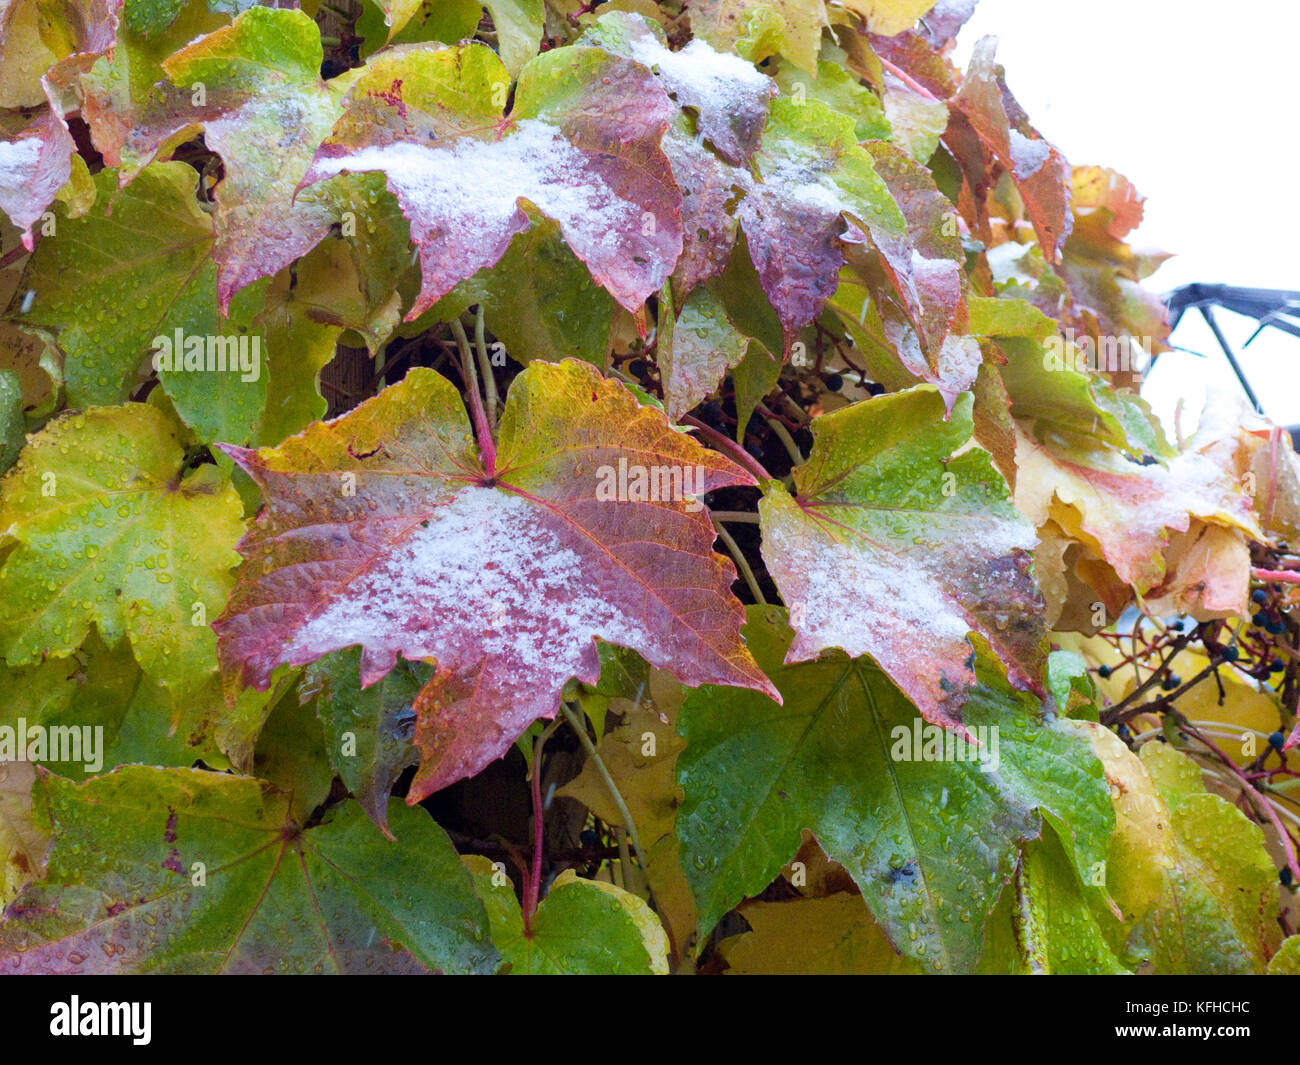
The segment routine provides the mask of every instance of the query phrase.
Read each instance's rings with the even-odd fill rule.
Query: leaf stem
[[[564,715],[601,777],[624,822],[628,837],[643,869],[648,869],[648,864],[640,843],[634,820],[619,789],[589,735],[582,717],[568,702],[564,702],[561,707]]]
[[[763,404],[756,404],[756,409],[784,446],[794,465],[798,466],[804,464],[805,460],[800,450],[785,426],[775,414]]]
[[[497,421],[498,396],[494,372],[486,349],[483,304],[477,306],[475,322],[475,347],[484,381],[487,420],[491,429],[495,432]]]
[[[888,60],[881,56],[877,56],[883,68],[894,76],[913,92],[932,102],[942,102],[931,92],[923,86],[904,70]]]
[[[522,911],[522,916],[525,936],[531,938],[531,920],[537,909],[540,895],[541,871],[543,860],[544,828],[544,811],[540,785],[544,744],[559,725],[557,720],[551,722],[538,737],[535,743],[533,760],[529,776],[534,823],[534,851],[528,879],[526,883]]]
[[[726,530],[714,515],[713,524],[718,537],[724,544],[732,556],[741,575],[744,579],[756,601],[760,605],[767,605],[766,600],[752,570],[736,542]]]
[[[710,515],[715,521],[757,524],[760,520],[759,515],[750,512],[710,510]]]
[[[471,414],[479,444],[482,461],[488,478],[495,478],[496,456],[495,443],[492,429],[487,419],[479,389],[474,357],[464,328],[458,319],[453,318],[450,325],[461,355],[462,374]]]
[[[1258,580],[1300,584],[1300,572],[1251,568],[1251,576]]]
[[[691,426],[723,452],[754,475],[759,481],[776,479],[758,461],[733,440],[707,424],[691,415],[684,415],[679,419],[679,423]]]

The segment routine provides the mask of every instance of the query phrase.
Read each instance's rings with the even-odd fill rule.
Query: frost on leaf
[[[307,663],[337,649],[361,645],[361,683],[370,685],[391,670],[397,657],[436,659],[439,671],[417,700],[416,742],[423,759],[409,801],[477,772],[502,753],[533,720],[555,715],[561,689],[572,676],[594,685],[600,670],[595,638],[630,647],[688,684],[725,683],[771,691],[739,639],[743,611],[729,591],[735,568],[712,551],[713,528],[699,504],[671,489],[673,473],[693,497],[729,484],[754,483],[745,472],[671,427],[660,411],[640,406],[621,384],[604,380],[591,366],[571,360],[560,364],[534,363],[513,383],[503,417],[494,478],[484,471],[459,397],[446,379],[421,368],[341,419],[312,427],[275,450],[226,449],[262,487],[265,509],[239,548],[245,559],[226,613],[217,623],[223,667],[237,679],[264,688],[277,665]],[[627,489],[639,468],[657,485],[653,497]]]
[[[382,171],[408,219],[423,269],[423,287],[407,318],[415,318],[463,279],[501,259],[512,237],[530,227],[524,201],[559,223],[564,240],[602,286],[627,309],[636,310],[670,273],[682,248],[681,197],[658,143],[675,111],[656,78],[642,66],[588,47],[552,50],[529,63],[519,78],[513,112],[503,115],[508,74],[495,54],[480,44],[434,52],[410,52],[370,64],[346,97],[344,115],[318,152],[303,182],[305,186],[345,171]]]
[[[787,661],[809,660],[830,647],[872,657],[930,721],[957,727],[971,674],[969,632],[988,642],[1018,688],[1038,691],[1046,657],[1041,598],[1028,569],[1034,534],[1008,502],[1005,483],[982,450],[966,449],[972,430],[970,397],[960,400],[945,423],[942,399],[930,388],[919,388],[843,409],[813,422],[815,444],[808,463],[795,469],[795,497],[774,481],[766,485],[761,508],[764,559],[790,611],[795,635]]]
[[[755,69],[753,65],[734,55],[717,51],[697,37],[678,52],[671,51],[641,15],[614,11],[600,18],[579,43],[596,45],[611,53],[633,59],[651,69],[678,104],[695,112],[699,131],[727,162],[737,166],[751,157],[757,148],[775,86],[771,78]]]

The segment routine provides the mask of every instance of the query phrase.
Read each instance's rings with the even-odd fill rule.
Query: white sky
[[[1128,238],[1136,247],[1154,247],[1178,253],[1145,283],[1159,293],[1195,281],[1300,290],[1300,17],[1300,0],[1093,0],[1068,5],[1055,0],[983,0],[960,34],[954,60],[964,69],[974,42],[988,34],[1000,37],[998,59],[1006,68],[1008,85],[1038,130],[1076,164],[1102,164],[1124,173],[1147,198],[1144,223]],[[1172,342],[1208,356],[1204,359],[1178,352],[1161,356],[1143,391],[1167,423],[1180,396],[1185,401],[1184,430],[1191,428],[1209,387],[1240,391],[1213,337],[1196,311],[1187,313]],[[1269,329],[1243,352],[1240,345],[1255,327],[1255,321],[1219,310],[1215,316],[1237,352],[1268,416],[1284,424],[1300,424],[1300,339]]]

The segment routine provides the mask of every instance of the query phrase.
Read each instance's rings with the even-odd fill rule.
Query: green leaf
[[[530,934],[525,933],[521,910],[509,880],[485,859],[473,855],[465,860],[472,872],[474,884],[491,920],[492,940],[502,956],[502,972],[514,975],[646,975],[667,973],[667,940],[657,918],[640,898],[613,885],[579,878],[570,870],[558,877],[532,919]]]
[[[398,842],[385,841],[354,803],[332,809],[320,826],[304,829],[290,818],[287,797],[257,780],[201,771],[125,768],[79,785],[47,775],[40,778],[36,803],[47,810],[53,833],[45,881],[26,888],[0,927],[0,960],[9,972],[62,973],[418,972],[425,968],[457,973],[490,971],[496,963],[484,911],[449,840],[424,812],[395,805],[389,814]]]
[[[1005,484],[984,451],[966,447],[972,434],[971,398],[963,395],[945,422],[943,401],[933,389],[919,388],[843,408],[813,421],[814,446],[807,462],[794,470],[795,495],[776,482],[766,484],[760,507],[764,560],[790,612],[797,635],[790,660],[808,660],[835,646],[853,655],[870,654],[931,721],[955,723],[970,678],[968,632],[990,641],[1020,689],[1039,691],[1046,654],[1042,601],[1028,568],[1035,535],[1008,500]]]
[[[803,828],[814,833],[829,858],[844,865],[895,948],[934,971],[972,971],[981,955],[986,923],[1016,865],[1018,844],[1041,833],[1041,812],[1066,829],[1082,863],[1103,854],[1111,815],[1101,767],[1083,737],[1030,711],[1033,703],[1000,686],[983,686],[967,703],[965,721],[986,750],[986,772],[973,748],[919,718],[915,709],[869,660],[833,654],[814,662],[782,665],[792,634],[776,608],[753,607],[745,633],[748,645],[783,694],[783,706],[752,692],[706,686],[688,696],[679,721],[688,746],[678,760],[678,777],[686,796],[677,818],[683,865],[697,900],[703,937],[732,905],[763,890],[796,851]]]
[[[527,62],[537,55],[540,49],[545,12],[543,0],[484,0],[484,5],[491,15],[498,39],[498,51],[504,65],[512,77],[517,77]]]
[[[242,506],[235,491],[214,465],[186,470],[181,429],[153,406],[134,405],[66,414],[32,437],[18,464],[1,483],[0,524],[19,543],[0,569],[0,596],[10,605],[0,620],[0,651],[12,666],[73,653],[94,622],[110,647],[127,637],[143,670],[179,696],[202,688],[215,673],[215,638],[207,623],[220,613],[233,580],[230,571],[239,559],[233,548],[243,531]]]
[[[1019,908],[1018,933],[1031,972],[1042,975],[1107,975],[1123,974],[1132,972],[1112,951],[1095,911],[1096,901],[1080,881],[1078,873],[1054,833],[1049,831],[1041,839],[1027,844],[1017,881]]]
[[[422,663],[400,660],[394,669],[370,687],[361,687],[359,647],[325,656],[305,669],[303,695],[314,694],[316,711],[324,728],[324,743],[331,763],[371,819],[386,833],[388,801],[391,789],[403,770],[418,762],[418,753],[412,742],[415,723],[414,700],[420,689],[427,683],[434,670]]]
[[[11,370],[0,370],[0,473],[7,471],[16,461],[26,439],[22,386],[18,374]]]
[[[155,336],[181,330],[185,335],[205,338],[217,332],[215,272],[210,256],[213,239],[212,221],[194,198],[197,177],[192,168],[180,163],[163,163],[146,168],[129,188],[117,191],[116,171],[105,169],[95,176],[97,204],[85,217],[59,219],[56,237],[42,240],[28,266],[20,290],[36,292],[28,312],[18,314],[20,323],[53,329],[66,356],[65,371],[69,404],[79,406],[124,400],[136,383],[136,370],[146,363]]]

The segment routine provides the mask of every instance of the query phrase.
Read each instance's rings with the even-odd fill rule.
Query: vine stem
[[[474,356],[463,326],[458,320],[453,318],[450,325],[461,355],[462,371],[472,418],[479,441],[480,453],[487,477],[491,479],[495,477],[496,457],[494,436],[486,415],[480,394]]]
[[[497,420],[498,397],[495,377],[492,366],[486,347],[483,305],[479,304],[476,311],[475,326],[475,347],[484,381],[484,388],[486,400],[486,414],[489,427],[495,432]]]
[[[759,403],[755,408],[763,418],[781,442],[795,466],[800,466],[806,461],[800,450],[788,431],[777,415],[763,404]]]
[[[595,766],[624,822],[628,838],[643,869],[649,869],[646,857],[642,849],[634,820],[619,789],[589,735],[581,717],[567,701],[561,704],[563,714]]]
[[[713,524],[717,535],[722,541],[729,551],[757,604],[762,605],[767,605],[766,600],[752,570],[735,540],[727,531],[716,517],[713,517]]]
[[[1277,570],[1271,570],[1259,568],[1251,568],[1251,576],[1257,580],[1282,582],[1296,584],[1300,584],[1300,572]]]
[[[883,68],[901,81],[915,93],[932,102],[942,102],[932,93],[919,83],[908,73],[893,63],[881,56],[877,56]]]
[[[522,916],[525,936],[531,938],[531,920],[539,905],[544,838],[544,811],[540,783],[544,745],[559,724],[557,719],[545,728],[535,742],[533,760],[529,776],[534,822],[534,852],[523,899]]]
[[[1255,805],[1267,816],[1276,831],[1287,858],[1287,863],[1295,882],[1300,883],[1300,866],[1292,840],[1273,806],[1255,787],[1251,781],[1230,757],[1184,717],[1179,725],[1191,733],[1196,739],[1210,749],[1222,762],[1225,768],[1235,776],[1254,801]]]
[[[776,479],[759,462],[739,445],[724,434],[691,415],[684,415],[678,422],[696,429],[709,441],[760,480],[771,480]]]

